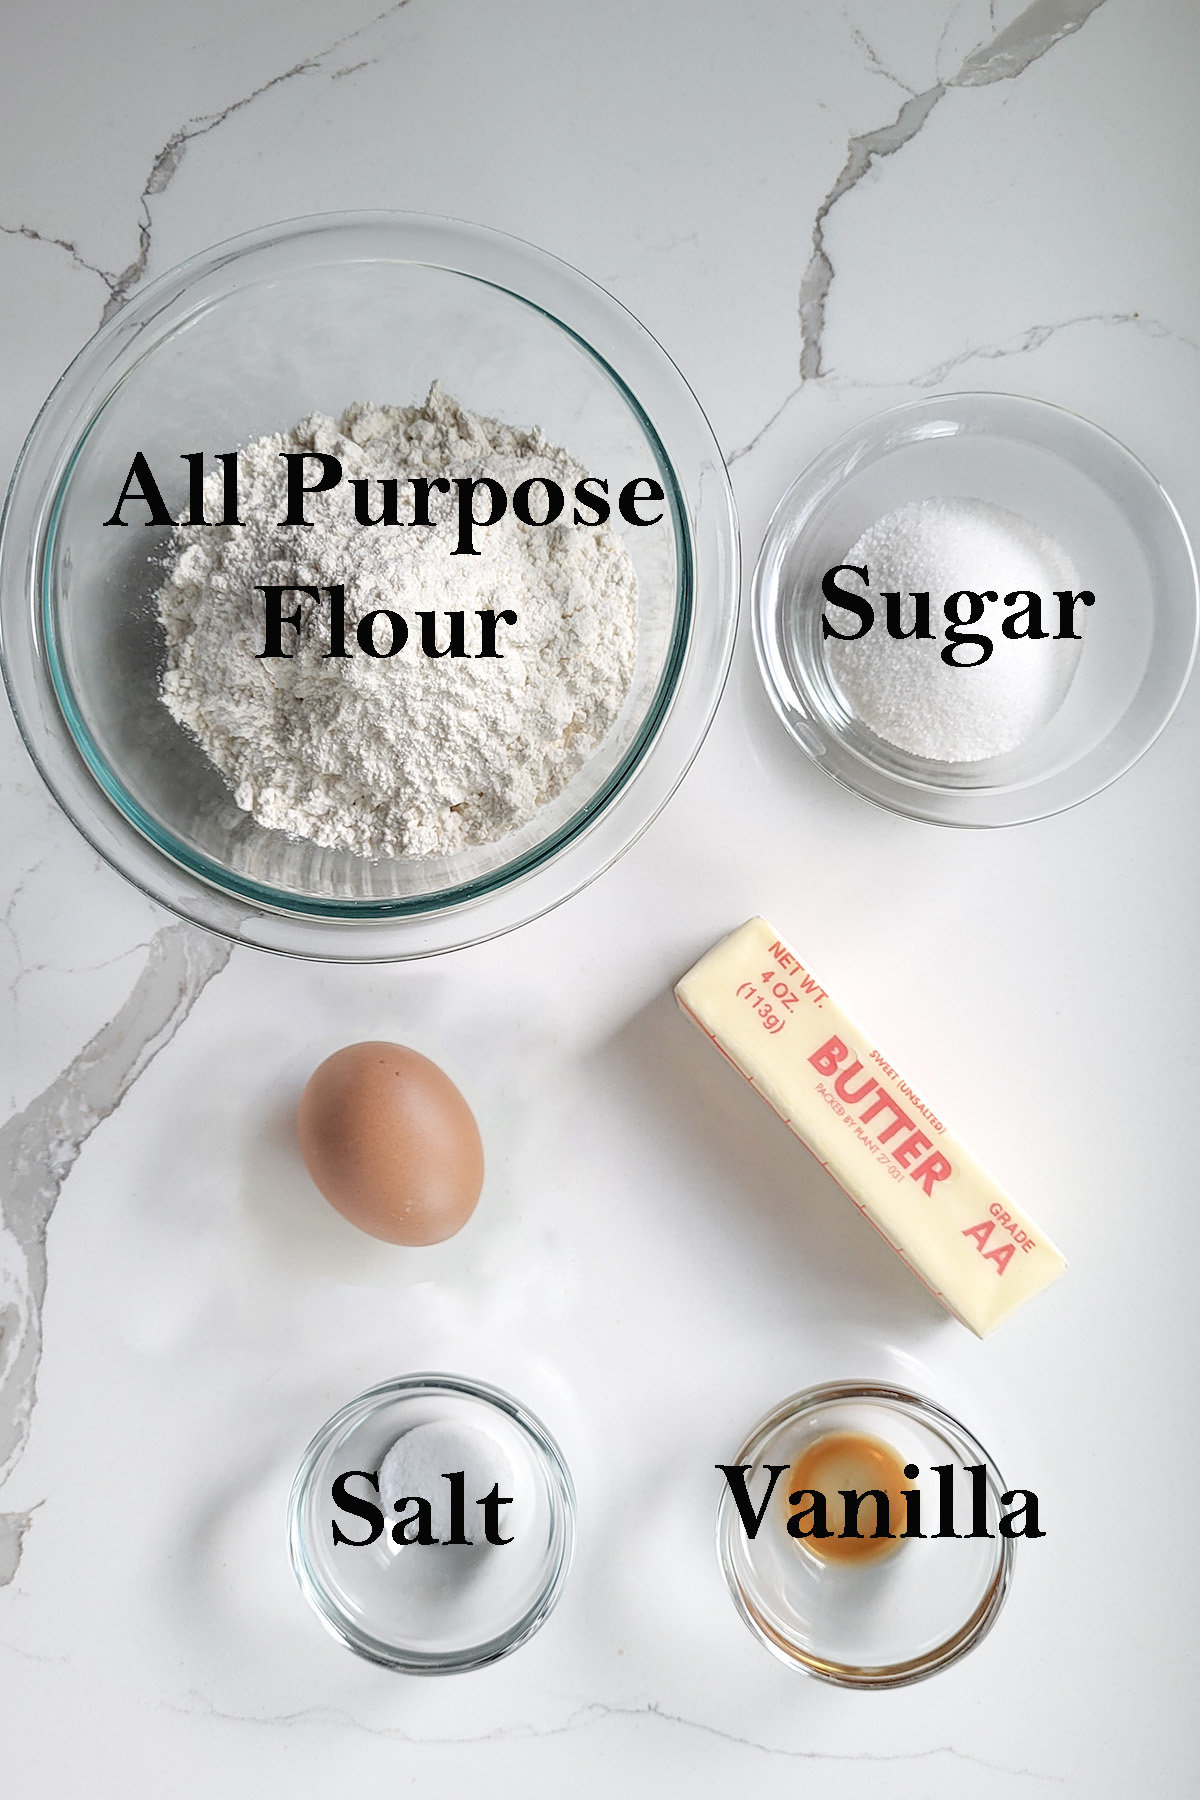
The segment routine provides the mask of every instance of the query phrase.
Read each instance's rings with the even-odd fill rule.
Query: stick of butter
[[[981,1338],[1067,1266],[1060,1252],[967,1152],[929,1107],[841,1011],[765,919],[755,918],[718,944],[675,987],[678,1003],[789,1126],[942,1304]]]

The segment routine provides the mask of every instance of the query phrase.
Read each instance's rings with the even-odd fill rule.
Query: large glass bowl
[[[43,406],[12,478],[0,545],[0,644],[11,701],[28,748],[56,798],[97,851],[148,894],[196,922],[262,948],[340,960],[387,960],[448,950],[518,925],[576,892],[624,851],[666,801],[699,747],[718,701],[733,647],[739,580],[736,516],[723,459],[698,403],[664,350],[614,300],[574,270],[531,246],[478,227],[445,220],[376,213],[319,217],[268,228],[211,249],[151,284],[88,343]],[[504,839],[441,858],[363,858],[267,830],[235,805],[228,784],[158,699],[164,652],[155,604],[169,548],[169,527],[145,528],[145,507],[127,506],[128,528],[106,527],[137,451],[144,453],[174,517],[187,508],[190,452],[213,457],[320,410],[337,415],[354,399],[405,405],[421,401],[435,379],[465,407],[525,429],[537,425],[616,492],[630,478],[655,477],[666,492],[661,524],[642,530],[615,519],[638,573],[638,656],[631,688],[617,722],[565,790]]]

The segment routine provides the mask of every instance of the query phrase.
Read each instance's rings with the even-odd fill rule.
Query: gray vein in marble
[[[814,221],[810,259],[801,280],[798,301],[801,335],[800,373],[802,382],[822,377],[822,344],[826,307],[834,270],[825,248],[825,223],[831,211],[860,181],[878,159],[894,154],[915,137],[946,90],[945,84],[940,83],[905,100],[893,122],[849,140],[847,158],[839,176],[819,206]]]
[[[23,983],[30,978],[51,971],[81,976],[95,974],[132,958],[145,949],[145,945],[141,944],[94,963],[78,963],[64,964],[59,958],[48,958],[38,962],[23,964],[8,985],[10,997],[16,999]],[[6,923],[4,928],[15,942],[16,935]]]
[[[750,454],[770,431],[799,395],[805,384],[803,380],[786,394],[784,398],[759,429],[745,443],[729,452],[726,457],[727,468]]]
[[[878,160],[894,154],[917,136],[936,106],[950,89],[977,87],[1015,78],[1063,39],[1079,29],[1104,0],[1035,0],[1006,29],[966,57],[955,74],[906,99],[892,122],[851,138],[842,170],[817,209],[813,227],[810,258],[800,283],[798,306],[801,330],[800,383],[823,376],[823,336],[826,308],[834,271],[825,247],[825,227],[831,210],[858,184]]]
[[[12,946],[15,957],[20,965],[20,943],[14,923],[14,916],[23,897],[28,884],[40,870],[46,861],[49,853],[45,852],[22,872],[11,893],[0,919],[0,925]],[[19,968],[9,985],[10,997],[14,997],[26,970]]]
[[[44,234],[27,224],[0,224],[0,234],[14,236],[63,249],[77,266],[97,276],[109,291],[99,322],[104,323],[123,305],[144,276],[152,246],[153,226],[150,201],[165,192],[179,169],[189,143],[213,131],[272,89],[321,67],[338,50],[357,39],[409,5],[412,0],[396,0],[364,24],[336,38],[323,49],[273,77],[220,110],[192,118],[172,134],[153,159],[149,174],[138,198],[139,219],[136,257],[121,271],[108,270],[86,260],[72,241]],[[369,66],[372,58],[334,72],[332,80]]]
[[[825,376],[825,381],[838,389],[894,387],[938,388],[958,369],[976,360],[997,360],[1034,352],[1062,332],[1088,325],[1107,327],[1127,326],[1152,339],[1171,341],[1200,354],[1200,342],[1178,331],[1163,320],[1134,311],[1084,314],[1051,323],[1031,326],[998,343],[970,347],[917,374],[897,378],[893,382]],[[731,452],[726,461],[730,464],[751,452],[802,390],[800,385],[789,393],[754,436],[746,444]]]
[[[851,25],[851,37],[863,54],[868,67],[874,72],[898,86],[911,95],[915,96],[915,90],[892,71],[886,67],[876,50],[860,27]]]
[[[31,1651],[26,1648],[12,1643],[5,1639],[0,1639],[0,1650],[29,1662],[45,1665],[61,1665],[70,1663],[70,1657],[67,1653],[45,1654]]]
[[[152,222],[149,200],[166,190],[179,168],[189,143],[211,132],[271,90],[319,67],[340,48],[358,38],[410,4],[410,0],[395,1],[365,24],[341,35],[320,51],[261,84],[251,92],[216,112],[191,119],[171,136],[156,156],[139,199],[138,254],[125,270],[111,279],[109,299],[102,314],[102,324],[122,305],[144,275],[152,244]]]
[[[985,46],[973,52],[965,59],[951,84],[956,87],[972,87],[1015,78],[1057,44],[1080,29],[1104,0],[1034,0],[1032,4]]]
[[[1089,325],[1111,326],[1129,326],[1153,339],[1169,339],[1195,351],[1200,351],[1200,343],[1174,330],[1162,320],[1144,316],[1135,311],[1086,314],[1051,323],[1031,326],[1000,343],[971,347],[919,374],[908,378],[907,385],[918,387],[940,386],[957,368],[976,360],[994,360],[1035,351],[1063,331]]]
[[[46,1231],[61,1188],[85,1141],[183,1022],[203,987],[228,962],[230,946],[175,924],[155,935],[144,970],[124,1007],[43,1093],[0,1131],[0,1339],[0,1485],[6,1480],[28,1437],[41,1355],[41,1312],[46,1283]],[[97,276],[109,291],[100,323],[118,310],[145,274],[152,246],[151,200],[167,191],[191,142],[213,131],[269,91],[323,65],[335,53],[408,6],[411,0],[395,0],[373,18],[216,112],[195,117],[175,131],[155,156],[139,197],[138,254],[122,271],[107,270],[85,259],[73,241],[40,232],[34,226],[0,224],[0,233],[59,248],[79,267]],[[0,1587],[13,1582],[31,1512],[0,1514]],[[335,74],[349,74],[370,64],[368,59]]]
[[[946,41],[958,10],[957,6],[952,7],[943,22],[933,60],[935,73],[940,72],[942,55]]]
[[[1104,0],[1036,0],[986,45],[970,53],[955,74],[918,93],[899,82],[910,95],[891,123],[851,138],[842,170],[817,209],[813,225],[810,257],[800,282],[798,304],[801,338],[798,381],[755,434],[726,457],[729,466],[751,453],[810,381],[824,379],[823,338],[828,299],[835,272],[825,247],[825,229],[829,214],[881,158],[894,154],[915,138],[938,103],[950,89],[982,86],[1016,77],[1058,43],[1081,27]],[[862,32],[852,27],[852,35],[874,70],[897,82],[883,64]]]
[[[542,1727],[522,1723],[501,1725],[482,1733],[449,1736],[417,1735],[399,1728],[365,1723],[340,1708],[321,1706],[274,1714],[239,1713],[218,1706],[193,1689],[187,1697],[195,1704],[171,1708],[188,1716],[200,1714],[236,1723],[280,1727],[307,1725],[345,1727],[419,1748],[485,1744],[548,1739],[572,1734],[611,1719],[634,1721],[644,1719],[707,1735],[737,1747],[757,1750],[766,1756],[828,1764],[910,1764],[945,1758],[1015,1778],[1063,1784],[1064,1778],[1047,1772],[1001,1764],[947,1744],[912,1751],[884,1752],[836,1752],[773,1745],[667,1710],[655,1701],[624,1705],[593,1700],[578,1707],[560,1724]]]
[[[41,1316],[47,1281],[46,1239],[49,1223],[65,1181],[92,1132],[112,1113],[141,1073],[174,1036],[209,981],[227,965],[232,947],[181,923],[163,927],[151,941],[144,967],[124,1005],[48,1087],[0,1129],[0,1484],[7,1479],[28,1438],[42,1350]],[[12,1582],[32,1512],[0,1514],[0,1586]]]
[[[20,1563],[25,1536],[32,1522],[33,1507],[23,1512],[12,1514],[0,1514],[0,1586],[8,1585],[13,1581]],[[0,1311],[0,1330],[3,1330],[4,1314]]]
[[[1039,1771],[1016,1768],[986,1759],[947,1744],[907,1752],[827,1752],[768,1745],[702,1721],[669,1712],[655,1702],[633,1707],[614,1706],[602,1703],[591,1703],[582,1711],[600,1716],[651,1717],[676,1726],[701,1732],[738,1746],[757,1749],[765,1754],[797,1760],[882,1764],[915,1762],[945,1757],[1007,1775],[1047,1781],[1060,1782],[1062,1778]]]
[[[21,237],[29,241],[61,249],[66,252],[76,266],[97,276],[111,288],[111,278],[102,270],[85,259],[71,240],[47,235],[28,225],[14,225],[0,224],[0,234]]]

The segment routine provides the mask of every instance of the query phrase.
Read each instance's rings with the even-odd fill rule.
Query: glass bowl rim
[[[396,960],[448,951],[512,928],[560,903],[605,870],[646,828],[686,773],[711,723],[731,662],[737,620],[740,565],[736,508],[723,457],[699,402],[674,362],[628,309],[564,260],[503,232],[435,215],[373,210],[328,213],[281,221],[209,247],[155,278],[83,345],[40,409],[14,468],[0,527],[0,661],[21,737],[53,796],[96,851],[144,892],[194,922],[261,948],[329,960]],[[666,473],[677,568],[670,644],[644,716],[615,770],[550,836],[488,874],[420,896],[362,900],[297,896],[259,884],[161,837],[104,759],[74,726],[44,618],[50,600],[48,562],[65,484],[101,412],[129,371],[176,333],[195,309],[194,286],[243,258],[317,247],[308,268],[370,259],[337,254],[337,236],[376,232],[393,237],[391,261],[433,267],[503,292],[573,340],[614,387]],[[678,448],[664,438],[661,413],[670,407],[673,434],[697,466],[690,476],[680,472]],[[700,471],[717,470],[719,491],[700,521]],[[667,739],[674,759],[667,779],[661,763],[652,783],[641,780]],[[592,340],[604,331],[616,342],[621,369]],[[159,331],[148,349],[138,349],[138,338],[157,321]],[[655,393],[649,405],[635,392],[634,383]]]
[[[1073,809],[1119,780],[1152,746],[1174,714],[1190,679],[1200,636],[1200,581],[1191,540],[1176,505],[1151,469],[1113,433],[1070,408],[1039,398],[997,390],[965,389],[905,402],[866,417],[816,454],[792,481],[771,514],[750,584],[752,634],[760,676],[774,710],[793,740],[826,776],[881,809],[942,827],[976,829],[1027,823]],[[1142,487],[1160,510],[1160,525],[1176,549],[1181,549],[1191,579],[1185,601],[1187,650],[1176,672],[1166,704],[1116,764],[1066,797],[1051,792],[1063,770],[1010,785],[965,787],[893,773],[846,743],[799,690],[781,680],[774,643],[783,602],[778,577],[783,556],[799,542],[842,483],[857,472],[858,460],[906,424],[941,411],[960,413],[977,405],[1013,420],[1012,442],[1028,441],[1019,424],[1031,414],[1102,448]],[[1086,755],[1067,767],[1077,771],[1090,760]],[[1064,462],[1071,460],[1059,445],[1054,451]],[[839,757],[836,767],[828,759],[830,749]],[[1115,726],[1089,756],[1114,735]],[[1152,596],[1156,616],[1163,603]],[[1012,796],[1013,805],[996,805]]]
[[[287,1533],[290,1562],[299,1587],[318,1618],[335,1639],[369,1661],[403,1673],[433,1675],[464,1672],[496,1662],[530,1639],[547,1619],[560,1598],[575,1556],[578,1506],[572,1476],[559,1445],[537,1415],[505,1390],[483,1381],[443,1371],[420,1371],[375,1384],[345,1403],[320,1427],[305,1449],[292,1483],[287,1506]],[[517,1425],[531,1446],[545,1480],[558,1543],[557,1554],[536,1599],[503,1635],[459,1650],[433,1653],[408,1650],[374,1637],[347,1619],[322,1581],[311,1556],[302,1514],[319,1460],[350,1423],[359,1424],[397,1398],[465,1396],[500,1411]]]
[[[756,1638],[784,1664],[837,1686],[873,1691],[901,1687],[929,1677],[965,1655],[991,1630],[1008,1595],[1015,1567],[1016,1539],[997,1535],[995,1565],[987,1591],[970,1616],[943,1643],[917,1656],[895,1664],[867,1665],[842,1664],[796,1646],[776,1631],[760,1612],[736,1575],[728,1542],[733,1528],[733,1503],[727,1482],[717,1503],[716,1544],[719,1566],[738,1614]],[[975,1435],[947,1409],[915,1391],[891,1382],[845,1380],[823,1383],[793,1393],[762,1416],[744,1437],[732,1463],[752,1463],[763,1442],[784,1426],[827,1404],[860,1400],[875,1401],[962,1439],[986,1469],[988,1482],[998,1500],[1004,1484],[996,1463]]]

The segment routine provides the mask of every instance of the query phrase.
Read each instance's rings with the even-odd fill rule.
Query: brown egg
[[[311,1076],[300,1101],[297,1124],[301,1152],[313,1180],[329,1203],[360,1230],[388,1242],[407,1245],[435,1244],[457,1233],[474,1210],[483,1181],[483,1151],[476,1122],[462,1094],[435,1064],[417,1052],[387,1041],[352,1044],[331,1055]]]

